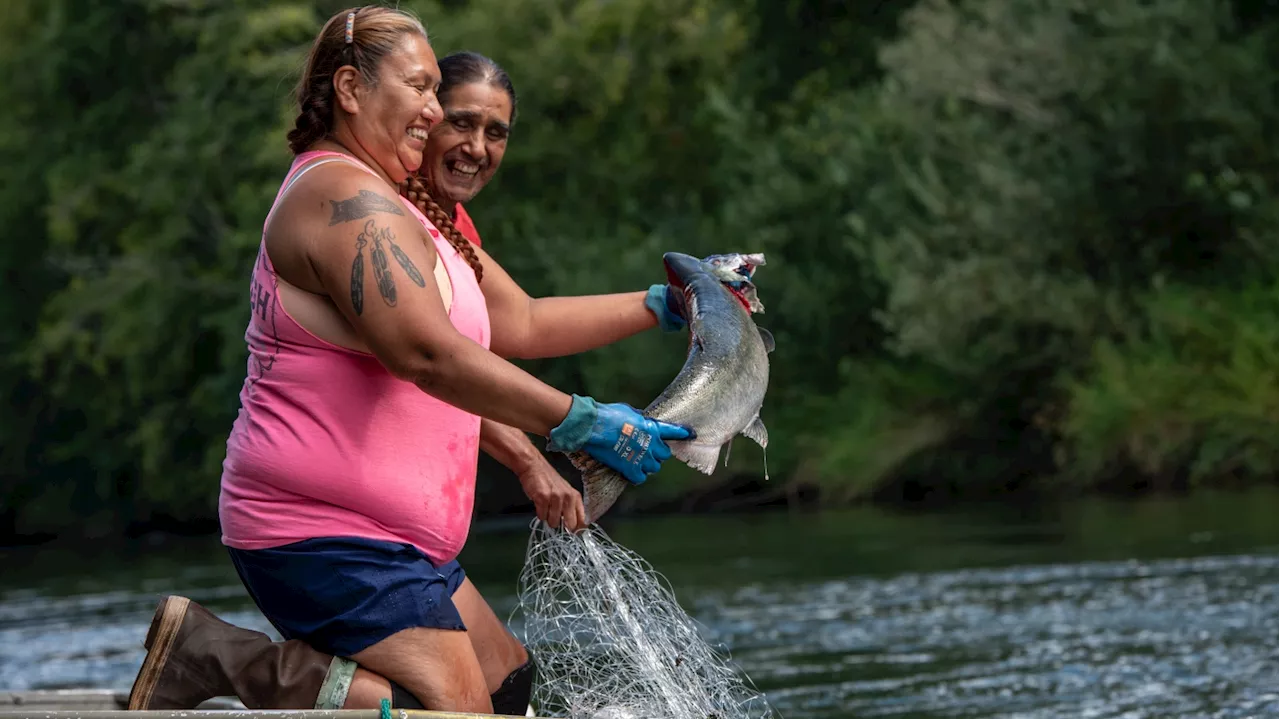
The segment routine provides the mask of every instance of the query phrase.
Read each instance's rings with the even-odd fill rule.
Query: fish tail
[[[588,523],[594,523],[611,508],[629,484],[622,475],[590,457],[584,452],[574,452],[567,455],[570,462],[581,472],[583,488],[585,514]]]

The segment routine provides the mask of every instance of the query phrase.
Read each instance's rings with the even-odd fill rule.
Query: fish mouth
[[[714,255],[701,259],[680,252],[668,252],[662,255],[669,284],[684,294],[687,304],[689,291],[688,284],[695,275],[706,274],[716,278],[733,295],[749,314],[764,312],[764,307],[758,298],[752,278],[757,267],[766,263],[763,253],[745,254],[734,253]]]
[[[669,284],[680,290],[684,290],[692,276],[705,271],[700,260],[690,255],[677,252],[668,252],[663,254],[663,260]]]
[[[740,288],[728,287],[730,292],[738,301],[749,314],[754,311],[751,303],[744,290]]]

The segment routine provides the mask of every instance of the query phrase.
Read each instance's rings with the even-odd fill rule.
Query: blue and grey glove
[[[620,473],[632,484],[642,484],[649,475],[659,470],[661,464],[671,457],[671,451],[664,440],[685,440],[694,438],[694,432],[687,427],[658,421],[645,417],[633,407],[624,403],[599,404],[593,399],[575,394],[568,414],[561,424],[551,431],[547,449],[567,453],[581,450],[600,462]]]
[[[666,332],[676,331],[684,328],[687,324],[682,293],[667,284],[655,284],[650,287],[645,299],[645,305],[656,316],[660,328]]]

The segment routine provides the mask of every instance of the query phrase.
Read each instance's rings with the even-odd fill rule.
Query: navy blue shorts
[[[465,626],[451,598],[466,576],[456,559],[438,567],[412,545],[359,538],[336,537],[311,539],[269,549],[243,550],[227,547],[235,568],[254,603],[285,639],[299,639],[328,654],[349,657],[401,630],[416,627],[465,631]]]

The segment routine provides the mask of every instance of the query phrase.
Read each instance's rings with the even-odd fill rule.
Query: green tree
[[[1095,344],[1142,332],[1162,318],[1151,313],[1151,291],[1168,282],[1189,283],[1226,294],[1259,283],[1275,292],[1275,156],[1276,88],[1274,74],[1259,82],[1259,70],[1275,52],[1275,18],[1244,27],[1229,5],[1211,0],[1170,0],[1139,4],[1120,2],[976,1],[962,4],[925,0],[906,15],[903,37],[881,53],[886,75],[871,106],[843,99],[844,116],[876,127],[877,138],[865,144],[882,171],[849,206],[852,242],[867,258],[887,292],[880,317],[891,357],[942,372],[953,391],[939,396],[933,388],[902,409],[913,414],[945,397],[952,420],[952,439],[933,448],[949,461],[920,464],[936,484],[1003,485],[1054,471],[1054,458],[1072,454],[1058,441],[1063,410],[1060,378],[1085,370]],[[1249,364],[1264,385],[1274,384],[1275,358],[1269,365]],[[1237,319],[1274,324],[1274,310]],[[836,452],[845,462],[856,463],[858,455]],[[864,164],[851,153],[845,164]],[[866,442],[873,453],[885,443]]]
[[[59,115],[47,119],[68,139],[44,167],[46,257],[57,270],[60,287],[45,301],[38,330],[24,354],[41,383],[42,403],[57,409],[43,424],[42,451],[25,478],[37,497],[25,519],[38,524],[68,510],[109,527],[159,511],[176,517],[209,516],[220,446],[236,408],[236,365],[243,371],[246,276],[273,187],[289,158],[281,134],[283,84],[316,26],[316,16],[303,4],[284,4],[258,10],[255,3],[202,3],[132,2],[110,10],[64,2],[45,5],[35,23],[45,28],[37,55],[51,55],[46,83],[36,90]]]

